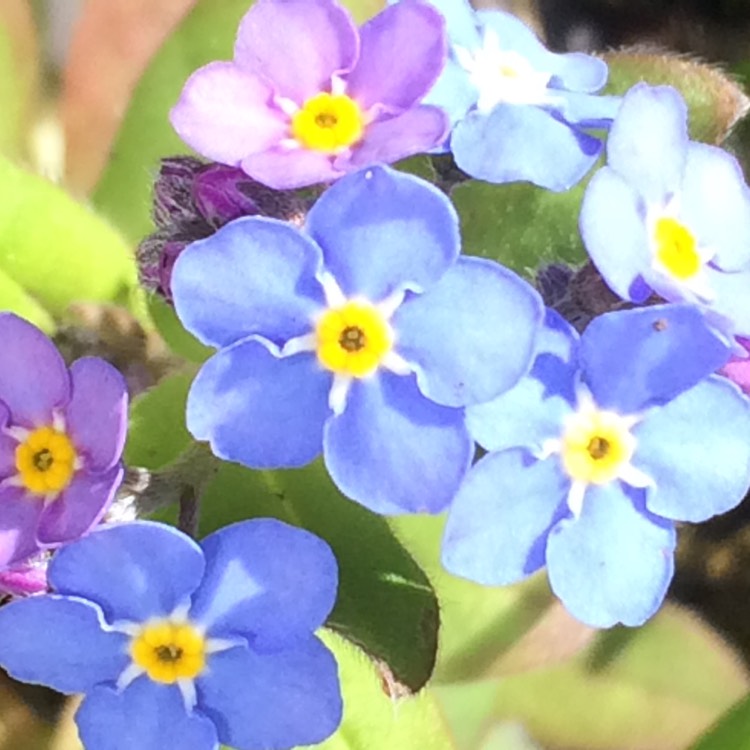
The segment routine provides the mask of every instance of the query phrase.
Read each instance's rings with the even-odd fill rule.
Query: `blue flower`
[[[272,519],[259,519],[231,525],[205,538],[200,546],[173,528],[156,523],[140,522],[103,528],[59,551],[49,566],[49,580],[55,593],[14,602],[0,609],[0,664],[18,680],[46,685],[60,692],[86,694],[76,718],[82,742],[88,750],[163,750],[215,750],[218,741],[242,750],[277,749],[317,743],[329,736],[340,723],[342,707],[335,658],[312,633],[321,626],[334,605],[337,585],[337,565],[329,546],[314,535]]]
[[[430,183],[378,166],[343,178],[322,195],[307,216],[305,230],[269,218],[241,218],[186,249],[176,263],[172,280],[175,308],[183,324],[205,343],[221,349],[202,368],[192,386],[187,405],[187,427],[197,439],[209,440],[216,456],[255,468],[293,467],[307,464],[322,452],[331,477],[345,494],[379,513],[440,512],[450,502],[473,457],[473,443],[466,429],[463,406],[489,400],[511,387],[528,371],[544,309],[537,293],[510,271],[487,259],[459,257],[458,219],[449,200]]]
[[[498,10],[474,11],[467,0],[429,0],[446,17],[451,52],[446,68],[424,101],[446,110],[453,124],[449,145],[458,166],[470,176],[495,183],[527,181],[555,191],[567,190],[578,182],[592,167],[602,150],[602,142],[585,131],[590,128],[607,126],[618,109],[620,98],[593,95],[606,84],[608,70],[604,61],[582,53],[555,54],[546,49],[530,29],[514,15]]]
[[[585,193],[580,219],[581,235],[592,260],[611,289],[622,298],[641,303],[654,292],[668,301],[688,301],[708,309],[714,323],[727,334],[750,335],[750,193],[737,160],[720,148],[688,140],[687,108],[680,94],[672,87],[638,84],[626,94],[607,143],[608,164],[595,174]]]
[[[512,584],[546,565],[552,589],[573,615],[592,626],[639,625],[660,607],[673,572],[676,521],[699,522],[739,504],[750,483],[750,402],[730,381],[710,374],[728,358],[727,341],[714,332],[698,309],[689,305],[667,305],[606,314],[592,321],[580,338],[556,313],[548,313],[548,326],[531,374],[496,401],[467,409],[467,423],[480,444],[491,452],[473,467],[452,505],[443,543],[443,563],[449,571],[487,585]]]

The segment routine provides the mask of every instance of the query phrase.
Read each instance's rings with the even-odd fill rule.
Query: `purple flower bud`
[[[8,596],[19,598],[48,591],[47,574],[47,568],[51,556],[49,552],[43,552],[24,561],[11,566],[0,572],[0,596]]]
[[[176,222],[193,221],[199,216],[193,200],[193,184],[197,175],[205,166],[203,162],[192,157],[171,157],[162,160],[158,176],[154,186],[154,198],[153,215],[155,223],[159,228],[168,228]]]
[[[201,216],[213,227],[218,228],[228,222],[241,216],[257,214],[260,210],[250,196],[254,182],[239,169],[220,164],[212,164],[204,167],[195,177],[192,188],[195,205]]]

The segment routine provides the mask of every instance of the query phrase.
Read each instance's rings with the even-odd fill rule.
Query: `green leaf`
[[[190,151],[174,132],[168,120],[168,112],[176,102],[187,78],[199,67],[213,60],[231,59],[236,30],[241,18],[251,5],[250,0],[201,0],[165,43],[153,60],[136,89],[112,150],[112,157],[98,185],[93,198],[95,205],[131,240],[136,241],[152,231],[150,216],[152,182],[147,175],[155,176],[160,158]],[[343,0],[360,23],[384,6],[384,0]]]
[[[0,269],[0,310],[14,312],[32,323],[47,333],[53,333],[56,325],[49,313],[16,282]]]
[[[603,93],[622,95],[637,82],[646,81],[651,85],[666,84],[672,85],[680,91],[688,104],[690,133],[693,139],[709,143],[720,144],[734,126],[748,111],[750,101],[736,80],[719,69],[678,55],[634,50],[624,50],[602,54],[609,67],[609,82]]]
[[[24,171],[0,156],[0,270],[39,301],[52,315],[60,315],[73,301],[97,301],[130,302],[136,282],[136,269],[131,251],[115,231],[85,207],[77,203],[59,188],[40,177]]]
[[[184,327],[177,316],[173,307],[168,304],[159,295],[153,294],[148,297],[147,305],[151,320],[169,348],[176,354],[193,362],[202,363],[215,351],[200,342],[190,333]]]
[[[415,692],[424,685],[432,673],[437,645],[438,605],[428,579],[395,538],[384,519],[344,497],[333,485],[321,462],[296,470],[257,472],[232,464],[224,463],[203,494],[200,533],[205,534],[241,519],[271,516],[310,530],[328,541],[335,553],[340,566],[340,583],[337,603],[327,625],[359,645],[375,658],[388,665],[395,681]]]
[[[463,248],[464,253],[496,260],[528,278],[532,277],[540,265],[555,262],[578,264],[585,262],[586,255],[578,230],[578,217],[586,181],[566,192],[555,193],[527,183],[519,183],[498,185],[472,180],[457,185],[452,191],[451,196],[460,217]]]
[[[721,717],[713,727],[691,747],[691,750],[750,750],[750,696],[746,696]]]

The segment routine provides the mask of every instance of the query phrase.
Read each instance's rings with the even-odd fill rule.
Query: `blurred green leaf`
[[[214,350],[204,345],[185,329],[176,314],[173,307],[168,304],[159,295],[153,294],[148,297],[148,311],[152,321],[167,345],[174,353],[193,362],[200,363],[204,361],[212,354]]]
[[[136,270],[132,253],[119,235],[106,223],[53,184],[14,165],[0,156],[0,269],[54,315],[61,314],[73,301],[107,301],[129,303],[136,285]]]
[[[747,696],[725,713],[713,727],[691,747],[691,750],[750,750],[750,696]]]
[[[0,111],[2,115],[0,119],[0,153],[15,155],[20,151],[21,135],[22,131],[21,124],[22,103],[21,80],[17,74],[9,31],[0,23]]]
[[[112,157],[98,185],[93,198],[95,205],[131,240],[136,241],[151,231],[150,213],[152,182],[148,175],[155,176],[160,158],[190,151],[173,131],[168,120],[168,112],[176,102],[186,80],[197,68],[213,60],[231,59],[235,34],[239,21],[251,4],[250,0],[201,0],[165,43],[151,63],[136,89],[112,150]],[[360,23],[383,7],[384,0],[343,0]]]
[[[16,282],[0,270],[0,309],[13,312],[29,321],[47,333],[52,333],[55,328],[55,324],[49,313]]]
[[[680,91],[688,104],[690,115],[689,120],[691,137],[696,140],[720,145],[735,124],[747,113],[750,103],[742,88],[735,79],[716,67],[694,61],[683,56],[637,50],[625,50],[602,54],[609,66],[609,82],[604,93],[621,95],[638,82],[645,81],[652,85],[665,84],[672,85]]]
[[[430,157],[424,154],[420,154],[403,160],[393,165],[397,169],[404,172],[418,177],[433,183],[437,183],[437,172]]]
[[[555,262],[575,264],[583,263],[587,257],[578,232],[578,217],[586,181],[566,192],[555,193],[527,183],[519,183],[499,185],[470,180],[454,187],[451,196],[460,217],[463,248],[464,253],[495,259],[529,279],[540,265]]]

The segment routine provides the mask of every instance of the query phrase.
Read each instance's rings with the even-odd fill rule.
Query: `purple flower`
[[[728,363],[718,372],[736,383],[746,394],[750,394],[750,339],[739,337],[736,340],[738,345],[744,352],[739,355],[732,356]]]
[[[448,127],[447,117],[440,108],[418,104],[442,71],[446,55],[446,41],[443,17],[428,4],[413,0],[388,8],[357,30],[348,12],[332,0],[259,0],[241,21],[232,62],[213,62],[192,74],[171,114],[171,122],[182,139],[199,153],[217,161],[242,168],[248,175],[273,188],[293,188],[337,179],[345,173],[375,163],[388,163],[432,148],[444,138]]]
[[[101,519],[119,486],[123,471],[120,459],[125,439],[127,420],[127,393],[123,378],[115,368],[98,358],[79,358],[68,370],[60,354],[47,337],[31,324],[9,313],[0,314],[0,338],[3,342],[3,356],[0,360],[0,504],[3,508],[0,529],[0,567],[5,567],[29,557],[41,549],[55,547],[78,538],[87,532]]]
[[[0,664],[18,680],[46,685],[65,694],[82,693],[86,696],[75,718],[82,741],[87,750],[215,750],[219,741],[240,750],[277,750],[321,742],[337,728],[342,709],[335,658],[314,634],[333,608],[337,587],[337,563],[328,545],[310,533],[273,519],[254,519],[229,526],[205,538],[200,545],[171,527],[146,521],[103,528],[56,553],[49,567],[49,581],[55,593],[14,602],[0,608]]]
[[[0,571],[0,600],[3,596],[18,597],[23,597],[44,592],[48,590],[47,575],[47,568],[50,557],[50,552],[44,552],[18,563]]]

